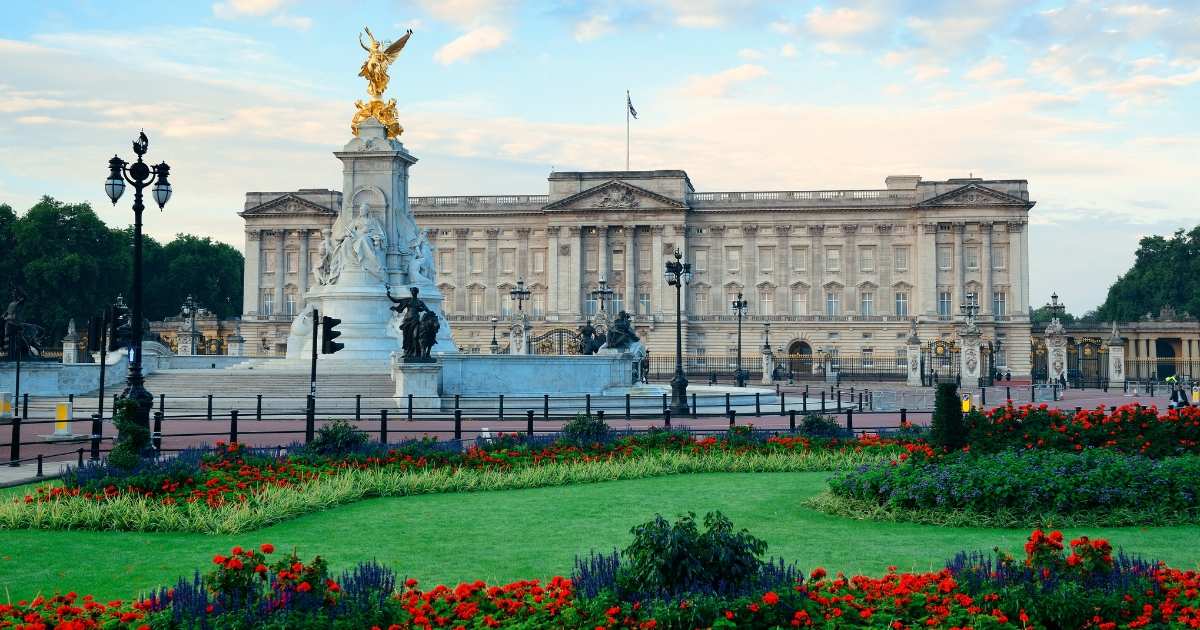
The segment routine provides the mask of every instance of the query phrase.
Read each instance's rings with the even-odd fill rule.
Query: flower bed
[[[913,448],[915,456],[865,466],[830,479],[829,492],[810,500],[809,505],[823,511],[850,517],[910,521],[943,525],[981,526],[1090,525],[1094,526],[1159,525],[1200,522],[1200,457],[1188,456],[1156,459],[1104,449],[1090,449],[1077,454],[1048,450],[1010,451],[994,453],[963,452],[932,457],[923,449]]]
[[[631,550],[618,554],[611,572],[491,585],[480,581],[423,589],[415,579],[399,580],[388,568],[369,562],[337,575],[332,574],[321,557],[304,563],[295,552],[273,562],[274,547],[240,548],[214,556],[211,571],[141,597],[102,603],[72,593],[0,605],[0,628],[96,628],[117,629],[248,628],[403,630],[422,628],[758,628],[801,627],[834,628],[1099,628],[1194,628],[1200,626],[1200,575],[1123,555],[1114,556],[1108,541],[1079,538],[1066,545],[1060,533],[1038,531],[1029,536],[1023,562],[1005,554],[960,553],[941,570],[924,573],[899,573],[893,568],[881,577],[832,575],[819,567],[809,573],[777,572],[771,586],[752,580],[742,592],[694,591],[661,596],[631,596],[614,584]],[[670,559],[670,545],[657,546],[660,561]]]
[[[315,510],[374,496],[400,496],[423,493],[526,488],[694,472],[787,472],[840,470],[893,457],[904,448],[895,441],[870,438],[844,440],[770,435],[740,429],[723,436],[696,436],[680,431],[662,431],[628,436],[582,447],[560,442],[507,436],[461,450],[458,444],[424,440],[389,446],[365,445],[353,452],[327,456],[302,447],[285,456],[225,444],[211,451],[192,451],[171,459],[146,462],[133,471],[123,472],[104,465],[88,465],[67,477],[63,486],[44,485],[10,503],[0,504],[0,528],[105,529],[156,531],[243,532]]]
[[[1074,413],[1048,408],[1046,404],[1015,407],[1011,403],[986,412],[974,411],[964,416],[970,446],[973,451],[997,452],[1007,450],[1025,450],[1046,449],[1076,452],[1091,448],[1101,448],[1158,458],[1187,454],[1200,455],[1200,407],[1189,407],[1160,414],[1156,408],[1130,404],[1109,412],[1103,407]]]

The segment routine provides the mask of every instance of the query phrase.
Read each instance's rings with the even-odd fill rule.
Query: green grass
[[[210,564],[211,555],[235,544],[273,543],[285,550],[295,545],[303,556],[324,555],[337,569],[372,557],[426,583],[481,578],[492,582],[569,573],[576,553],[622,546],[629,542],[629,528],[658,512],[671,516],[690,510],[700,513],[717,508],[770,544],[769,554],[799,560],[807,570],[818,566],[850,573],[881,573],[890,563],[906,570],[929,570],[960,549],[990,549],[997,545],[1019,554],[1026,530],[949,528],[902,523],[862,522],[825,515],[802,506],[804,501],[824,490],[829,473],[710,473],[509,491],[438,494],[371,499],[300,517],[258,531],[234,536],[170,533],[17,530],[0,532],[0,587],[15,599],[60,589],[111,597],[126,597]],[[1185,568],[1200,565],[1200,526],[1091,529],[1066,531],[1110,538],[1114,545]]]

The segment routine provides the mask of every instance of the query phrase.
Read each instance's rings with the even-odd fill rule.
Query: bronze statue
[[[621,310],[613,324],[609,327],[606,338],[606,347],[610,349],[623,350],[627,349],[639,339],[633,329],[631,319],[627,311]]]
[[[437,315],[432,310],[426,309],[423,313],[419,325],[419,332],[420,358],[431,360],[431,351],[436,344],[437,334],[440,328],[440,324]]]
[[[599,346],[596,336],[596,330],[589,320],[579,329],[580,335],[579,348],[580,354],[587,355],[593,355]]]
[[[422,312],[430,312],[426,305],[418,297],[419,289],[415,286],[410,288],[411,297],[397,299],[390,295],[390,286],[387,286],[387,296],[395,305],[390,309],[402,317],[399,327],[402,333],[403,355],[405,359],[421,358],[422,354],[420,346],[421,342],[419,331]]]
[[[0,317],[0,348],[6,356],[10,357],[14,356],[15,348],[21,325],[20,316],[20,310],[25,298],[22,292],[16,288],[12,288],[12,299],[4,312]]]

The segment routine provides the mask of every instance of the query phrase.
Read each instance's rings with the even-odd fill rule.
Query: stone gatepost
[[[773,375],[775,368],[775,359],[773,351],[766,345],[761,350],[762,371],[761,384],[768,385],[773,383]]]
[[[509,341],[509,354],[532,354],[531,343],[531,336],[532,326],[523,318],[513,322],[510,328]]]
[[[1052,383],[1067,375],[1067,340],[1065,330],[1058,318],[1053,318],[1045,331],[1045,341],[1047,348],[1048,381]]]
[[[62,364],[68,364],[79,363],[79,355],[78,344],[80,337],[77,331],[74,318],[69,320],[67,335],[62,340],[63,347],[62,360]]]
[[[1116,321],[1114,319],[1112,333],[1105,344],[1108,351],[1108,381],[1110,387],[1123,388],[1126,379],[1124,339],[1118,333]]]
[[[978,385],[981,374],[981,336],[978,328],[969,325],[965,330],[961,331],[959,336],[960,352],[960,372],[961,382],[964,387],[973,387]]]
[[[232,356],[244,356],[245,352],[245,340],[241,333],[241,324],[240,318],[236,321],[234,334],[228,337],[226,346],[227,350],[227,355]]]
[[[178,350],[177,354],[182,356],[193,355],[197,354],[196,350],[198,345],[197,339],[201,337],[201,333],[188,331],[179,332],[178,338]]]
[[[921,342],[917,332],[917,321],[914,319],[911,326],[910,334],[906,342],[906,351],[907,385],[921,387],[923,377],[921,370]]]

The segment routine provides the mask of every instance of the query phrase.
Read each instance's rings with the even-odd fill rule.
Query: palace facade
[[[800,356],[821,352],[887,363],[902,354],[914,318],[922,341],[954,340],[961,305],[974,295],[984,341],[999,342],[994,364],[1020,378],[1030,374],[1028,215],[1032,206],[1027,181],[968,178],[924,182],[919,176],[888,176],[883,188],[862,190],[697,192],[684,170],[551,172],[546,195],[410,197],[409,203],[419,225],[428,229],[436,250],[437,276],[456,343],[466,352],[490,352],[494,317],[500,319],[498,342],[506,348],[505,323],[518,308],[508,294],[522,279],[532,295],[522,308],[531,316],[535,336],[556,329],[578,329],[587,319],[624,310],[632,315],[638,333],[654,354],[674,355],[676,295],[663,276],[664,264],[678,248],[695,273],[682,295],[685,352],[691,355],[732,354],[737,350],[737,319],[729,305],[740,292],[750,304],[743,329],[744,356],[756,356],[768,327],[772,350]],[[293,192],[247,192],[244,209],[246,266],[242,330],[248,354],[281,354],[292,319],[302,308],[319,244],[343,205],[340,191],[304,189]],[[603,311],[593,292],[603,282],[613,293]]]

